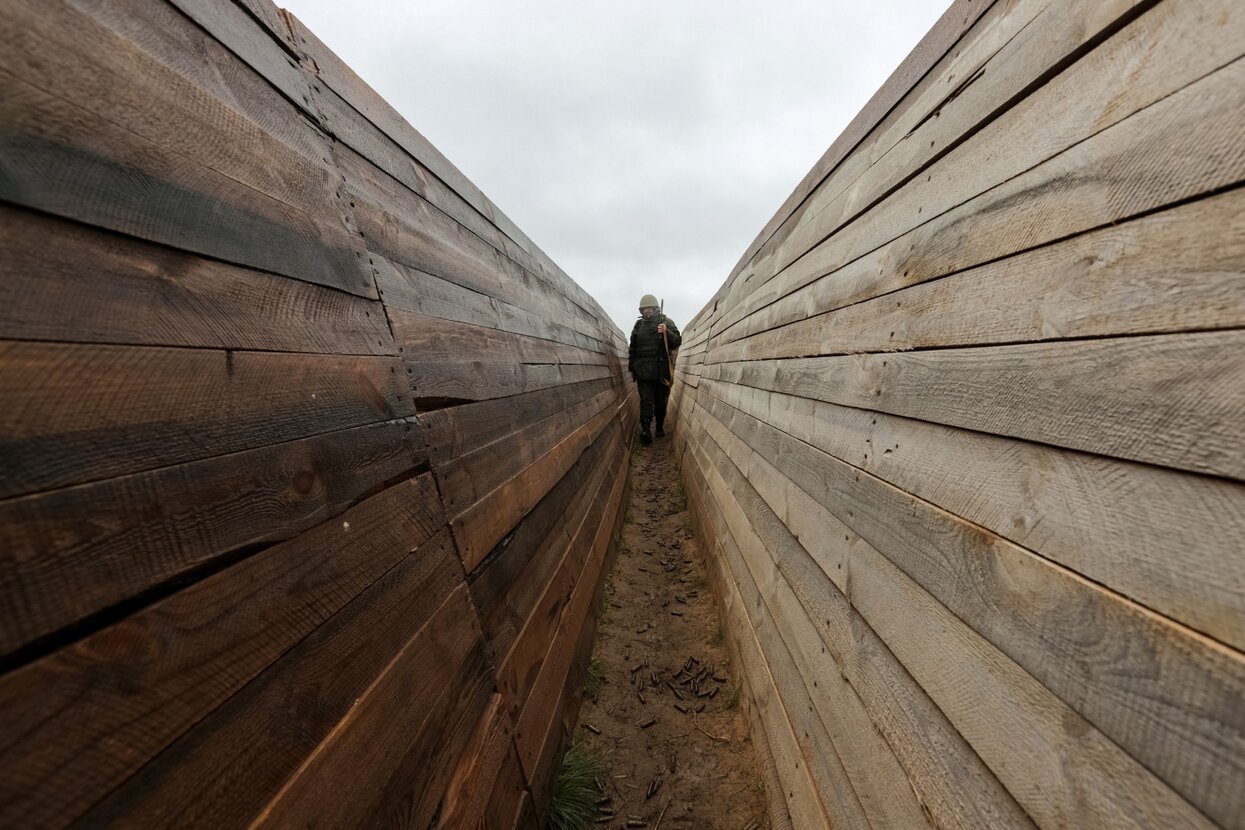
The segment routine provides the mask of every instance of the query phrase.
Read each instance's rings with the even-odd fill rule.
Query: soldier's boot
[[[653,438],[649,428],[649,424],[647,422],[641,426],[639,436],[643,444],[648,445],[652,443]]]
[[[656,437],[665,437],[664,423],[662,420],[658,420],[656,427]]]

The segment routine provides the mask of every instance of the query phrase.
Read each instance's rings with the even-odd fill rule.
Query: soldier
[[[629,358],[629,370],[638,387],[640,399],[640,439],[648,445],[653,439],[649,424],[656,417],[656,436],[663,436],[668,397],[672,380],[672,353],[681,345],[681,336],[676,325],[660,311],[655,295],[647,294],[641,298],[639,310],[642,317],[636,322],[630,337]]]

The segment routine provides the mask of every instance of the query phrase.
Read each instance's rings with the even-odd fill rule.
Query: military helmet
[[[656,297],[651,294],[645,294],[640,300],[639,305],[640,309],[648,307],[659,308],[659,303]]]

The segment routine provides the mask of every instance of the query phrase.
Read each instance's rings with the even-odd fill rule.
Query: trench
[[[670,439],[659,439],[655,445],[637,448],[632,457],[630,489],[619,551],[606,583],[586,692],[574,733],[601,763],[603,772],[597,781],[598,803],[595,827],[627,828],[767,828],[765,786],[740,700],[740,677],[729,659],[717,605],[706,576],[705,565]]]

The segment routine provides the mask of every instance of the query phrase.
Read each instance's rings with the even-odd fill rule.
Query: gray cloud
[[[628,331],[639,295],[651,291],[665,297],[667,312],[681,324],[698,311],[799,180],[942,13],[946,3],[917,0],[878,0],[874,4],[793,0],[766,2],[601,2],[558,0],[516,3],[481,0],[345,3],[335,0],[283,0],[285,4],[442,151],[567,272],[597,298],[619,326]]]

